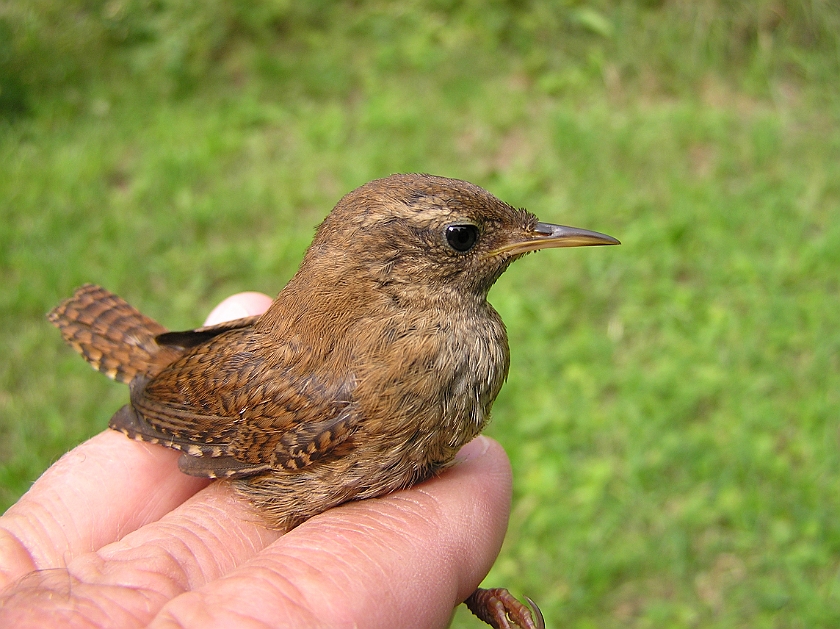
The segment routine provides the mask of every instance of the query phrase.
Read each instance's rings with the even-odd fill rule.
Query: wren
[[[130,403],[116,412],[109,426],[135,439],[181,450],[179,466],[186,475],[229,479],[273,527],[284,530],[343,502],[382,495],[427,479],[450,465],[459,449],[481,432],[509,369],[509,349],[503,321],[487,300],[488,290],[515,259],[543,248],[620,244],[618,240],[598,232],[545,223],[468,182],[428,175],[400,174],[370,182],[343,197],[319,227],[299,269],[263,315],[183,332],[170,332],[115,295],[95,285],[85,285],[49,313],[49,320],[93,367],[130,387]],[[531,611],[502,589],[478,590],[465,601],[476,615],[495,627],[542,626],[539,610]]]

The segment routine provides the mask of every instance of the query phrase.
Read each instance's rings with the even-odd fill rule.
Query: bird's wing
[[[259,334],[247,329],[236,329],[220,334],[193,348],[151,380],[139,379],[132,383],[131,403],[114,416],[111,426],[137,439],[158,442],[183,451],[181,470],[194,475],[217,477],[242,477],[274,469],[298,470],[337,452],[338,446],[346,442],[357,426],[360,418],[351,396],[355,383],[351,375],[342,374],[338,377],[314,366],[323,361],[309,360],[312,351],[296,345],[294,351],[268,347]]]
[[[181,331],[170,331],[155,335],[155,341],[160,345],[173,346],[187,349],[204,343],[224,332],[236,329],[251,327],[260,319],[261,315],[254,315],[209,326],[205,326],[191,330]]]

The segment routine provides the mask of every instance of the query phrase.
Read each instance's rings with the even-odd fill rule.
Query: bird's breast
[[[454,313],[433,311],[413,315],[403,312],[379,321],[377,325],[367,324],[368,341],[356,369],[357,383],[354,398],[365,418],[364,435],[358,436],[378,445],[386,460],[389,451],[414,460],[415,464],[436,468],[449,462],[461,446],[478,434],[487,422],[490,408],[506,377],[509,363],[509,353],[505,329],[498,314],[485,302],[486,308]]]

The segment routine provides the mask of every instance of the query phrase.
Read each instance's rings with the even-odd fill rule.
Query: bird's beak
[[[521,239],[507,243],[492,251],[490,255],[509,254],[516,255],[547,248],[590,246],[611,245],[617,245],[621,244],[619,240],[605,234],[589,230],[567,226],[538,222],[532,229],[523,233]]]

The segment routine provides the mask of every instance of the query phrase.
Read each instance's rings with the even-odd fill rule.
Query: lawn
[[[247,11],[223,3],[55,2],[32,0],[0,11],[0,348],[0,503],[8,508],[61,453],[101,430],[127,396],[127,389],[93,373],[60,339],[43,315],[84,281],[102,283],[172,329],[192,327],[223,297],[245,289],[276,293],[293,273],[318,223],[343,194],[369,180],[395,172],[428,172],[470,180],[547,221],[595,229],[622,239],[622,247],[546,251],[527,257],[505,273],[489,297],[508,325],[513,364],[487,432],[504,444],[514,467],[514,509],[504,550],[487,580],[538,600],[552,627],[835,627],[840,625],[840,96],[840,10],[829,2],[590,2],[379,2],[291,4],[258,1]],[[482,626],[460,609],[453,627]]]

